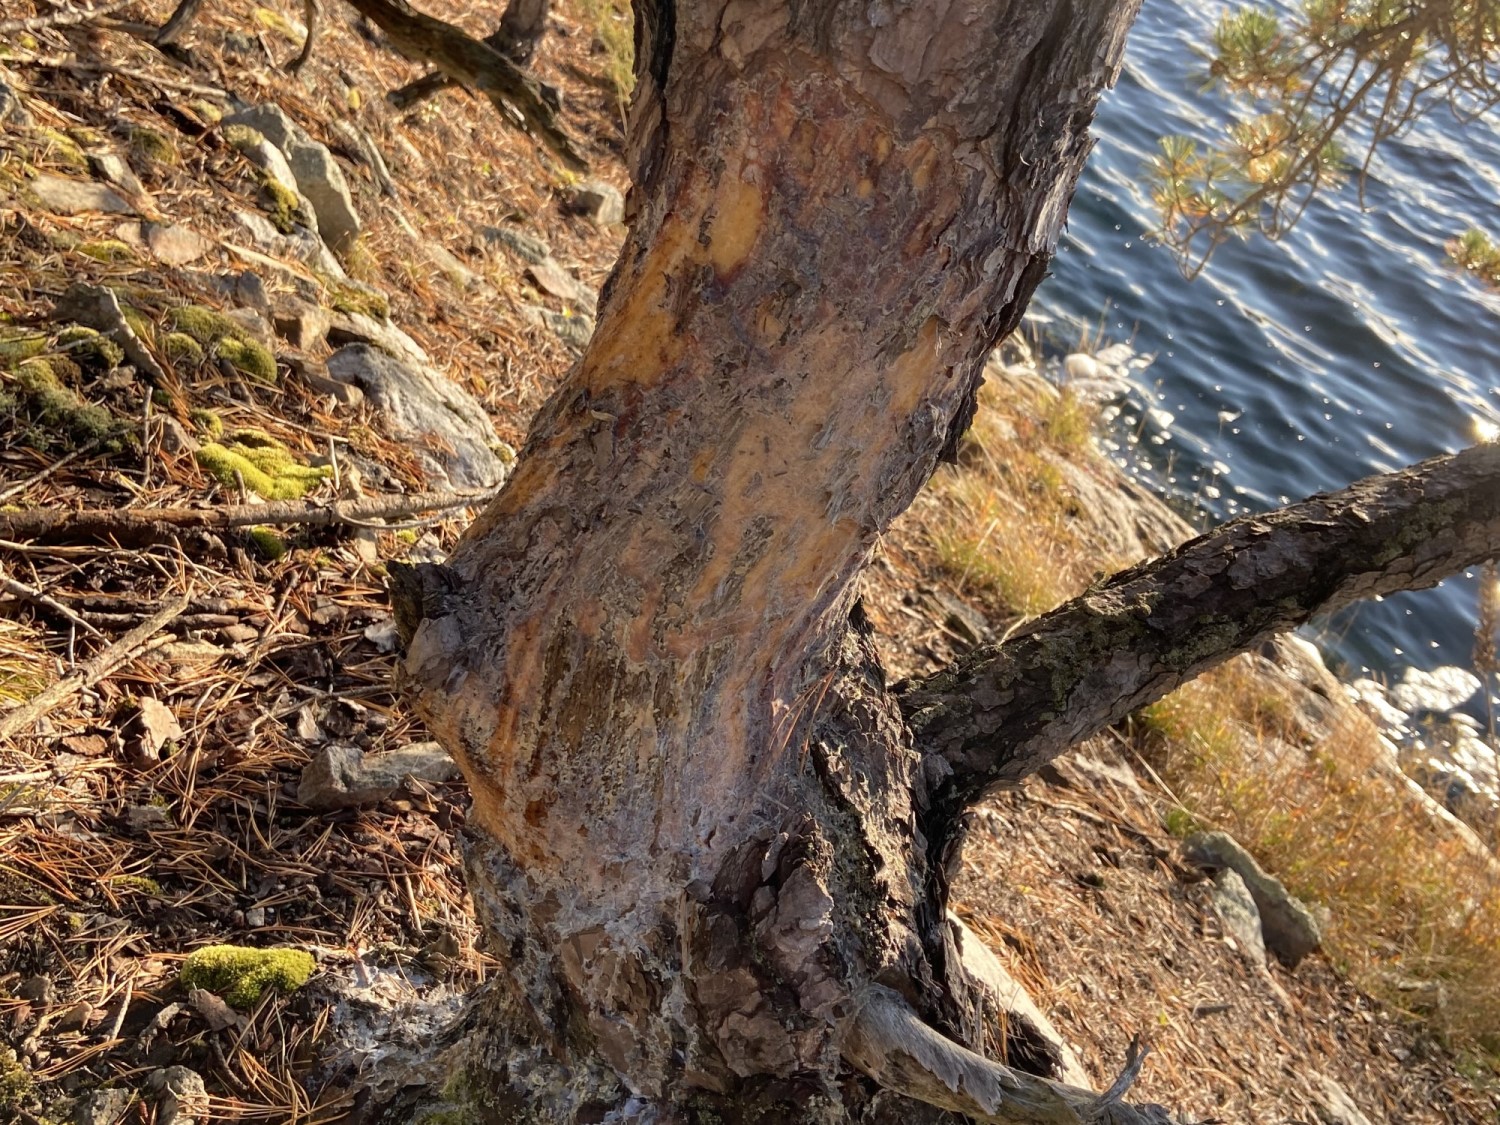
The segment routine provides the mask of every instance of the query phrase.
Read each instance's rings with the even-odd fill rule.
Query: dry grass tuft
[[[1345,706],[1322,738],[1297,738],[1286,699],[1268,694],[1266,683],[1243,661],[1224,666],[1144,711],[1141,718],[1154,764],[1192,819],[1220,826],[1245,844],[1297,894],[1328,909],[1325,949],[1358,985],[1397,1008],[1418,1016],[1459,1048],[1500,1054],[1500,876],[1491,857],[1437,818],[1393,765],[1372,723],[1354,708]]]

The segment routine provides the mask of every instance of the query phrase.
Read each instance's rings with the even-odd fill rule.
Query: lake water
[[[1482,424],[1500,425],[1500,297],[1447,265],[1443,244],[1472,225],[1500,237],[1500,133],[1494,120],[1459,125],[1444,111],[1430,116],[1399,142],[1386,144],[1365,187],[1363,209],[1355,185],[1321,195],[1284,240],[1225,244],[1195,280],[1183,279],[1170,252],[1142,237],[1157,221],[1142,171],[1163,132],[1207,136],[1226,111],[1222,100],[1202,90],[1202,50],[1223,7],[1148,0],[1130,39],[1124,72],[1101,106],[1095,130],[1099,141],[1078,190],[1053,272],[1032,306],[1053,320],[1043,326],[1046,351],[1072,351],[1084,330],[1154,356],[1112,426],[1120,459],[1215,520],[1275,506],[1473,443]],[[1318,640],[1353,673],[1366,668],[1391,676],[1404,667],[1470,663],[1477,582],[1471,574],[1431,590],[1367,604],[1322,624]]]

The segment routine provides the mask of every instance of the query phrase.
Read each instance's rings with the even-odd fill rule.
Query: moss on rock
[[[304,212],[302,202],[298,195],[289,189],[270,173],[262,171],[258,175],[262,196],[262,204],[278,231],[289,236],[300,226],[310,226],[309,217]]]
[[[186,989],[201,988],[219,995],[234,1007],[246,1009],[258,1002],[267,987],[274,987],[284,991],[294,991],[306,983],[315,969],[314,959],[306,951],[291,949],[265,949],[228,945],[215,945],[200,948],[187,956],[179,972],[179,984]]]
[[[222,437],[224,431],[224,426],[222,421],[214,411],[204,408],[192,408],[189,413],[189,418],[200,431],[214,438]]]
[[[206,357],[206,352],[200,343],[187,333],[173,331],[164,335],[160,341],[160,345],[164,354],[174,365],[193,367],[200,366]]]
[[[371,287],[325,278],[329,306],[335,310],[343,313],[364,315],[380,320],[389,320],[389,301],[385,294]]]
[[[250,527],[246,533],[251,544],[266,561],[277,561],[287,554],[287,546],[285,540],[275,531],[267,527]]]
[[[299,462],[284,444],[259,431],[246,429],[233,431],[224,442],[207,442],[195,454],[200,467],[225,487],[237,487],[242,480],[244,487],[266,499],[287,500],[300,498],[319,482],[331,476],[332,468],[327,466],[309,466]]]
[[[72,325],[59,332],[56,338],[56,345],[82,366],[110,372],[124,361],[124,350],[113,340],[93,329],[80,325]]]
[[[154,129],[144,126],[131,127],[128,135],[131,154],[149,163],[169,165],[176,165],[179,161],[179,156],[176,146],[168,136]]]
[[[39,157],[54,165],[59,165],[75,171],[86,171],[88,167],[87,156],[78,142],[60,130],[43,126],[33,130],[33,137],[38,143]]]
[[[47,339],[44,334],[37,332],[0,333],[0,366],[9,369],[22,361],[40,356],[47,350]]]
[[[188,305],[170,310],[167,318],[170,328],[189,337],[200,345],[226,360],[241,373],[263,382],[274,383],[278,377],[274,354],[229,317],[202,306]]]
[[[78,377],[78,367],[63,356],[46,356],[26,360],[17,367],[12,385],[0,394],[0,409],[14,409],[26,415],[33,424],[30,438],[38,447],[60,444],[76,447],[97,443],[107,450],[116,451],[124,447],[128,425],[115,418],[106,407],[85,402],[64,382]]]
[[[119,239],[93,239],[77,243],[76,251],[101,263],[111,263],[133,261],[136,253],[129,245]]]

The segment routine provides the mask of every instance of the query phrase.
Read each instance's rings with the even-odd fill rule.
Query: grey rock
[[[358,386],[333,379],[328,374],[325,364],[304,354],[296,353],[283,353],[278,355],[278,362],[284,363],[298,376],[302,378],[316,394],[332,396],[341,406],[355,407],[364,402],[364,393]]]
[[[166,380],[166,374],[126,320],[115,293],[106,287],[78,281],[69,288],[54,308],[54,318],[61,321],[73,321],[106,335],[121,347],[126,357],[139,371],[155,381]]]
[[[133,209],[115,190],[101,184],[73,180],[48,174],[38,174],[29,185],[44,207],[55,213],[69,215],[92,212],[119,214],[132,213]]]
[[[75,1104],[72,1115],[73,1125],[115,1125],[123,1119],[137,1096],[132,1090],[121,1088],[96,1090],[87,1094]]]
[[[624,220],[624,198],[621,192],[613,186],[598,180],[588,180],[576,186],[567,200],[567,209],[572,213],[584,215],[604,227]]]
[[[169,266],[185,265],[202,257],[214,247],[213,242],[183,227],[169,224],[145,223],[142,228],[145,245],[156,259]]]
[[[345,251],[361,231],[361,223],[343,174],[327,147],[314,140],[277,105],[266,103],[226,117],[224,123],[245,125],[257,130],[283,154],[294,178],[296,188],[311,204],[317,216],[318,232],[331,249]]]
[[[367,755],[353,745],[333,744],[318,751],[304,771],[298,788],[298,802],[310,808],[326,810],[374,805],[396,793],[409,778],[434,783],[451,781],[460,775],[456,764],[437,742],[423,742],[392,751]]]
[[[1401,682],[1390,690],[1390,699],[1393,704],[1410,715],[1426,712],[1444,713],[1454,710],[1470,699],[1480,688],[1479,678],[1466,669],[1455,666],[1443,666],[1430,671],[1413,668],[1406,669]]]
[[[269,349],[275,349],[276,339],[270,321],[257,310],[249,308],[234,308],[226,311],[224,315],[233,321],[258,343]]]
[[[1344,1088],[1331,1078],[1316,1071],[1310,1071],[1308,1076],[1312,1096],[1316,1103],[1319,1117],[1325,1125],[1372,1125],[1371,1121],[1358,1107]]]
[[[234,216],[249,233],[253,242],[262,250],[273,257],[302,262],[327,275],[340,279],[345,277],[343,267],[320,237],[305,228],[297,227],[289,234],[283,234],[269,219],[258,213],[235,211]]]
[[[124,158],[116,153],[88,153],[88,159],[90,166],[96,175],[133,197],[140,199],[150,199],[148,191]]]
[[[1262,932],[1262,922],[1253,897],[1241,876],[1231,868],[1222,868],[1213,877],[1212,897],[1215,909],[1222,921],[1227,932],[1235,941],[1240,951],[1251,964],[1258,966],[1265,966],[1266,950]]]
[[[177,419],[169,414],[157,415],[160,431],[160,447],[165,452],[173,454],[189,454],[195,452],[200,448],[200,444]]]
[[[325,340],[332,323],[332,317],[327,309],[295,297],[286,297],[277,301],[271,312],[272,324],[277,335],[294,347],[304,350],[314,348]]]
[[[502,483],[507,467],[494,450],[497,438],[485,409],[467,392],[432,368],[398,359],[366,344],[344,346],[327,361],[329,377],[358,386],[382,414],[383,427],[393,439],[411,443],[436,487],[481,488]]]
[[[420,366],[430,366],[432,361],[425,351],[413,338],[394,324],[359,313],[332,312],[327,336],[329,344],[336,347],[348,344],[368,344],[398,359]]]
[[[172,1066],[152,1073],[147,1084],[160,1097],[156,1119],[157,1125],[195,1125],[199,1120],[208,1121],[209,1107],[207,1091],[202,1077],[191,1069],[181,1066]]]
[[[529,264],[526,273],[540,290],[567,302],[575,309],[592,314],[597,304],[597,293],[590,287],[575,277],[554,259],[548,257],[539,262]]]
[[[21,102],[13,80],[8,72],[0,71],[0,124],[8,123],[23,128],[32,125],[32,117]]]
[[[1194,833],[1183,841],[1183,851],[1186,858],[1199,866],[1212,869],[1228,868],[1239,874],[1259,910],[1264,946],[1289,967],[1294,967],[1306,956],[1318,948],[1321,942],[1320,927],[1309,909],[1287,891],[1280,881],[1269,875],[1241,845],[1225,832]]]
[[[480,233],[484,240],[491,245],[497,246],[514,255],[524,262],[533,264],[538,263],[550,257],[550,247],[542,240],[515,229],[506,227],[483,227]]]
[[[117,1087],[91,1091],[74,1104],[71,1118],[75,1125],[115,1125],[125,1119],[127,1114],[139,1097],[135,1091],[128,1088]]]

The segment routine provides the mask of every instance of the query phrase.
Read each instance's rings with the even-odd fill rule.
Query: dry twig
[[[49,15],[4,21],[0,21],[0,34],[8,34],[34,31],[57,27],[80,25],[105,17],[127,6],[133,0],[115,0],[92,9],[62,9]]]

